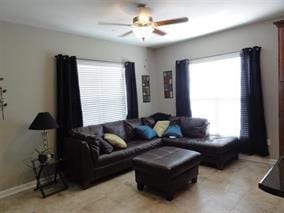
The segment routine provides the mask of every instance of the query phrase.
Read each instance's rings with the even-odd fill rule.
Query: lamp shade
[[[49,112],[40,112],[33,121],[30,126],[29,129],[34,130],[40,130],[53,129],[58,128],[58,125],[54,118],[51,116]]]

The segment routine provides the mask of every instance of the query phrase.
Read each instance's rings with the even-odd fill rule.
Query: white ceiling
[[[150,47],[156,47],[179,41],[196,37],[218,31],[258,21],[284,16],[284,0],[135,0],[35,0],[0,0],[0,20],[50,29],[67,32],[109,40]],[[132,34],[123,38],[117,36],[128,31],[129,27],[103,26],[97,24],[99,21],[108,22],[131,23],[133,16],[137,15],[136,3],[146,3],[152,10],[152,16],[154,21],[174,18],[185,16],[189,18],[188,23],[165,26],[158,28],[167,32],[166,36],[162,37],[154,35],[144,42],[139,40]]]

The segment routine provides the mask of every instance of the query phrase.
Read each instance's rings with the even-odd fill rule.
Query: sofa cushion
[[[100,150],[100,155],[105,154],[110,154],[114,149],[115,148],[101,137],[97,137],[98,142],[99,140]]]
[[[192,150],[197,151],[202,153],[213,154],[219,154],[233,150],[237,151],[239,147],[237,138],[233,137],[218,137],[212,136],[214,137],[202,138],[186,138],[188,137],[180,138],[174,138],[176,139],[168,138],[164,138],[163,141],[165,145],[170,145],[178,147]]]
[[[117,150],[113,151],[110,155],[107,155],[107,154],[99,156],[99,161],[98,159],[97,165],[98,167],[102,166],[106,166],[110,164],[114,164],[118,163],[127,159],[131,159],[135,156],[144,152],[160,146],[162,143],[160,138],[156,138],[148,141],[142,140],[140,140],[130,141],[127,148],[123,150]]]
[[[141,138],[147,140],[149,140],[155,138],[157,135],[155,131],[150,127],[147,125],[142,125],[135,127],[134,130],[140,137]]]
[[[124,140],[128,139],[127,138],[127,135],[125,130],[124,121],[115,121],[117,122],[112,122],[103,124],[103,126],[104,130],[103,128],[104,133],[109,133],[114,134],[118,136]]]
[[[88,142],[89,146],[94,149],[94,144],[95,146],[98,142],[99,148],[99,154],[107,154],[111,153],[114,149],[112,145],[107,142],[100,136],[96,136],[92,134],[82,133],[74,133],[73,136],[74,137],[81,140]],[[98,149],[97,147],[96,149]]]
[[[184,135],[191,138],[201,138],[206,137],[208,133],[207,131],[208,123],[207,119],[198,118],[182,117],[181,120],[181,127],[183,135]]]
[[[109,133],[105,133],[104,135],[104,139],[108,142],[113,146],[116,148],[123,149],[125,149],[127,146],[126,142],[121,138],[118,136],[114,134]]]
[[[125,129],[127,137],[127,141],[131,140],[138,139],[139,136],[137,134],[134,130],[135,127],[138,126],[142,125],[141,120],[139,119],[129,119],[127,120],[126,120],[124,124],[125,124]]]
[[[158,137],[162,137],[164,133],[167,129],[169,127],[170,121],[166,120],[164,121],[157,121],[157,122],[154,127],[155,128],[153,128],[156,133],[157,133]]]
[[[80,132],[82,133],[73,133],[73,137],[82,141],[83,141],[87,142],[88,146],[89,146],[92,157],[94,161],[97,161],[97,159],[101,151],[100,145],[98,140],[97,139],[95,135],[84,133]]]
[[[184,137],[183,136],[181,131],[181,127],[179,125],[175,124],[174,125],[170,125],[165,132],[163,136],[167,137],[171,137],[172,136],[178,138]]]
[[[175,116],[171,116],[169,119],[170,123],[170,125],[175,125],[176,124],[180,126],[181,126],[181,119],[182,117]]]
[[[172,116],[169,114],[167,114],[159,112],[154,114],[153,114],[149,117],[151,117],[156,121],[154,122],[165,120],[170,120],[168,119]]]
[[[145,117],[141,118],[141,120],[143,125],[147,125],[152,128],[153,128],[156,122],[155,121],[152,117]]]
[[[77,133],[89,134],[90,135],[103,136],[103,126],[101,125],[90,125],[92,126],[87,126],[83,127],[73,128],[71,131],[71,135]]]

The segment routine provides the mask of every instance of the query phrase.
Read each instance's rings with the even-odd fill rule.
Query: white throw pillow
[[[153,129],[154,129],[158,136],[158,137],[162,137],[164,133],[167,129],[169,127],[170,121],[166,120],[164,121],[158,121],[155,125]]]

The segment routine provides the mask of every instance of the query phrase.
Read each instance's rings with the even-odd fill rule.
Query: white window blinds
[[[84,60],[77,60],[80,91],[83,117],[83,122],[84,126],[99,124],[109,122],[126,119],[127,109],[125,77],[125,69],[123,64],[112,63],[108,62],[103,62]]]
[[[189,69],[190,71],[190,94],[192,114],[195,117],[207,118],[210,123],[210,134],[215,134],[227,136],[239,136],[240,132],[240,101],[241,69],[240,57],[239,54],[231,54],[217,57],[206,58],[201,60],[194,60],[190,61]]]

